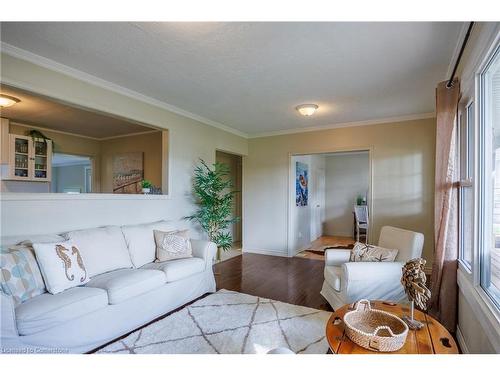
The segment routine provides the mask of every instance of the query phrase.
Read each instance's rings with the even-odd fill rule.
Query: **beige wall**
[[[367,151],[363,153],[342,153],[326,156],[325,161],[326,178],[325,183],[326,196],[324,232],[325,235],[340,236],[347,236],[349,237],[353,235],[353,210],[358,194],[364,197],[368,195],[370,175],[369,166],[369,155]]]
[[[60,198],[53,198],[35,195],[28,197],[24,194],[13,196],[2,195],[0,199],[1,209],[1,236],[59,232],[73,229],[112,224],[130,224],[165,219],[180,220],[195,209],[192,197],[192,180],[193,170],[201,157],[209,163],[215,162],[215,153],[217,149],[243,155],[247,154],[247,140],[242,137],[171,112],[164,108],[123,95],[98,86],[8,55],[1,54],[2,82],[17,87],[81,106],[116,115],[164,129],[169,130],[169,173],[170,184],[168,197],[160,196],[120,196],[90,197],[85,195]],[[197,227],[185,222],[185,225],[193,229],[193,238],[202,236]]]
[[[234,242],[241,242],[242,228],[241,216],[242,200],[242,196],[241,192],[242,186],[242,160],[241,156],[218,151],[216,153],[216,161],[227,165],[230,171],[228,176],[231,180],[233,184],[233,188],[236,192],[233,201],[233,217],[237,217],[240,219],[230,227],[229,232],[232,236]]]
[[[158,132],[126,137],[124,137],[101,141],[101,193],[112,193],[112,172],[113,155],[131,152],[143,152],[144,178],[151,181],[154,186],[162,187],[162,134],[159,130]]]
[[[287,229],[289,162],[290,154],[322,153],[358,149],[371,149],[373,178],[372,185],[373,200],[372,225],[373,223],[372,240],[377,241],[382,225],[391,225],[421,232],[425,234],[424,257],[431,263],[433,250],[433,207],[435,140],[435,119],[424,119],[398,123],[392,123],[317,131],[295,134],[249,139],[249,154],[244,160],[244,193],[243,246],[245,250],[279,254],[283,255],[287,253]]]

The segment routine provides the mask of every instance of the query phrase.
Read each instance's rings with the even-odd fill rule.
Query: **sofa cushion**
[[[55,295],[47,293],[34,297],[16,307],[16,316],[18,332],[22,335],[30,335],[50,328],[108,306],[107,294],[104,290],[85,287],[75,287]]]
[[[153,232],[154,230],[167,231],[172,231],[176,229],[174,222],[168,221],[157,221],[159,222],[137,225],[129,225],[121,227],[133,265],[137,268],[139,268],[145,264],[153,262],[155,259],[156,246]]]
[[[78,247],[84,259],[88,274],[91,278],[97,275],[114,270],[133,267],[124,237],[120,227],[114,226],[73,231],[64,234],[65,238],[75,243]]]
[[[154,263],[150,263],[143,266],[142,269],[150,269],[159,270],[163,271],[166,276],[166,282],[173,282],[185,278],[197,273],[203,272],[205,268],[205,262],[202,258],[193,257],[189,258]]]
[[[333,288],[339,292],[341,291],[341,280],[342,268],[338,266],[326,266],[324,270],[324,277],[326,282]]]
[[[106,290],[108,297],[109,304],[118,304],[126,300],[142,294],[161,286],[166,283],[166,278],[164,273],[157,270],[135,269],[122,269],[99,275],[91,279],[85,286]]]

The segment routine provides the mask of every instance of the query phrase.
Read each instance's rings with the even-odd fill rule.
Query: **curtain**
[[[435,249],[431,279],[431,289],[432,295],[429,307],[430,314],[440,321],[450,332],[455,332],[457,316],[457,297],[458,293],[457,280],[458,254],[458,217],[457,170],[458,165],[456,153],[456,120],[460,89],[459,81],[455,80],[452,87],[446,87],[447,81],[438,84],[436,91],[436,115],[437,119],[436,132],[435,197],[435,216],[434,220],[435,238]]]

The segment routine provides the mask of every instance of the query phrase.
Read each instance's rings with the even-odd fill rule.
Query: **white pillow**
[[[120,227],[116,226],[107,226],[109,227],[95,228],[84,230],[79,230],[66,233],[64,236],[67,240],[71,240],[77,244],[85,260],[88,273],[91,278],[97,275],[114,270],[133,267],[124,237]]]
[[[176,223],[169,221],[158,221],[158,222],[136,225],[129,225],[121,227],[133,265],[137,268],[139,268],[148,263],[154,262],[156,257],[156,246],[153,232],[154,230],[165,231],[174,231],[176,228]]]
[[[33,246],[40,269],[44,279],[47,291],[52,294],[56,294],[73,287],[85,284],[89,281],[89,276],[86,269],[84,259],[77,246],[71,240],[66,242],[46,243],[35,243]]]
[[[156,245],[156,261],[161,262],[175,259],[188,258],[192,257],[192,249],[189,237],[188,230],[165,232],[154,230],[154,234]]]
[[[398,253],[398,249],[388,249],[381,247],[373,245],[356,242],[351,252],[350,262],[394,262],[396,257]]]

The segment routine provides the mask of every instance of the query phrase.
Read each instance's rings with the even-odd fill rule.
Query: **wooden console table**
[[[391,353],[397,354],[459,354],[457,344],[451,335],[440,323],[430,316],[418,310],[415,310],[415,318],[425,324],[421,330],[409,330],[405,345],[399,351]],[[333,313],[327,324],[326,331],[326,335],[331,351],[337,354],[390,354],[390,353],[374,352],[359,346],[351,341],[345,334],[343,318],[345,314],[352,309],[352,305],[345,305]],[[409,307],[404,305],[387,303],[382,301],[370,301],[372,308],[386,311],[398,316],[409,315]]]

